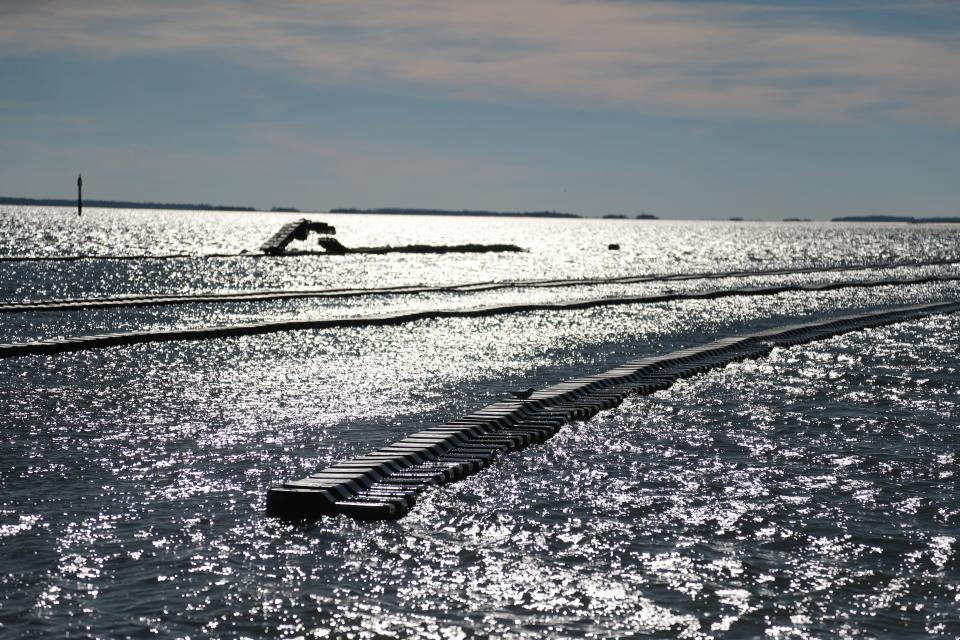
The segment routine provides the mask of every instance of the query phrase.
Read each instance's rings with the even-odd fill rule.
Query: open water
[[[304,526],[264,517],[266,488],[492,402],[510,389],[537,387],[611,368],[622,361],[782,324],[917,302],[960,299],[960,283],[880,287],[430,320],[400,326],[288,332],[199,342],[172,342],[0,360],[0,637],[357,638],[427,637],[923,638],[960,636],[960,348],[960,316],[937,316],[797,347],[691,379],[564,429],[551,440],[507,457],[467,480],[430,491],[400,521],[369,524],[336,517]],[[0,207],[0,256],[191,254],[189,259],[0,262],[0,301],[98,296],[429,284],[854,265],[866,263],[960,259],[960,227],[944,225],[569,220],[322,215],[345,245],[514,243],[526,253],[203,258],[204,254],[252,251],[291,215],[87,209],[80,220],[67,209]],[[207,304],[0,315],[0,343],[118,331],[471,306],[523,300],[558,300],[794,282],[960,275],[959,265],[628,284]]]

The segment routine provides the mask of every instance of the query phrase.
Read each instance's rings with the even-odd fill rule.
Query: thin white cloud
[[[904,121],[921,124],[960,126],[960,44],[913,34],[857,32],[844,23],[752,5],[718,3],[620,2],[567,2],[559,0],[494,0],[463,2],[350,0],[198,3],[114,0],[98,2],[38,3],[23,11],[5,10],[0,25],[0,54],[26,55],[58,50],[93,56],[161,55],[188,52],[220,52],[247,64],[275,66],[315,82],[441,91],[458,98],[504,102],[551,101],[572,105],[688,114],[711,117],[762,117],[813,120]]]

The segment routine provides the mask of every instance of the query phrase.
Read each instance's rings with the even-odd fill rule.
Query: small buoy
[[[620,249],[620,245],[615,243],[613,244],[609,244],[608,246],[608,250],[618,250]]]

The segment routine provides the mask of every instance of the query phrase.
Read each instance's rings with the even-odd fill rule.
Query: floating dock
[[[264,254],[273,256],[281,255],[289,244],[295,240],[306,240],[310,232],[326,235],[332,235],[336,233],[336,228],[323,222],[311,221],[307,219],[300,219],[285,224],[261,246],[261,250]]]
[[[929,316],[960,311],[960,301],[922,304],[771,329],[748,335],[730,337],[661,356],[635,360],[598,375],[571,380],[534,392],[528,399],[504,401],[492,404],[451,422],[422,430],[365,455],[335,464],[309,476],[269,488],[266,505],[267,515],[288,519],[315,519],[323,516],[344,515],[361,520],[397,519],[409,512],[417,495],[430,487],[461,479],[485,468],[503,454],[546,440],[569,422],[588,419],[603,410],[617,406],[630,394],[646,395],[669,387],[677,380],[721,368],[733,362],[766,356],[774,347],[790,347],[845,333]]]

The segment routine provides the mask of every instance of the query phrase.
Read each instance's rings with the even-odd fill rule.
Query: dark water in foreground
[[[363,524],[339,518],[299,527],[263,518],[266,487],[485,404],[508,389],[538,386],[612,367],[616,362],[754,329],[857,310],[960,297],[957,284],[934,284],[418,322],[404,327],[295,332],[197,343],[178,342],[0,361],[0,636],[5,637],[517,637],[960,637],[960,498],[956,492],[960,454],[960,316],[939,317],[833,338],[690,379],[581,423],[466,480],[428,493],[410,515],[394,523]],[[531,249],[527,254],[312,259],[0,265],[0,290],[6,300],[87,294],[217,291],[263,288],[565,277],[867,262],[885,257],[950,258],[959,238],[955,227],[587,221],[421,221],[417,243],[514,242]],[[0,317],[4,339],[34,339],[108,330],[482,304],[538,296],[559,299],[649,291],[660,285],[646,285],[332,301],[220,305]],[[254,248],[284,217],[158,214],[93,213],[85,233],[92,253],[106,236],[134,253]],[[0,236],[33,243],[22,221],[48,219],[50,244],[23,253],[82,253],[83,242],[59,239],[60,214],[0,208]],[[345,244],[381,245],[410,232],[410,219],[322,216],[338,226]],[[802,281],[852,277],[842,273],[780,277]],[[599,249],[615,236],[625,250],[618,256]],[[947,265],[926,272],[955,275]]]

